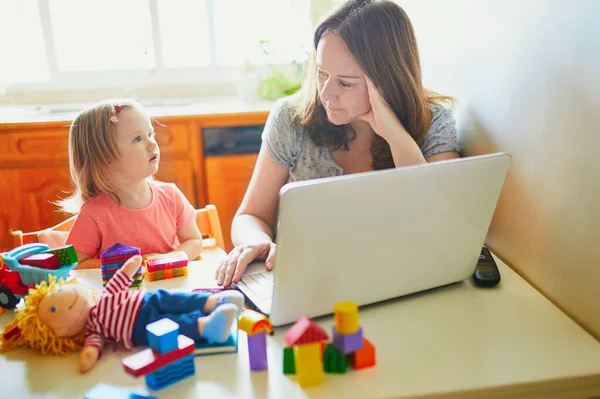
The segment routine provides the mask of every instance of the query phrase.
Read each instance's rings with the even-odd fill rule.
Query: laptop
[[[508,153],[496,153],[387,170],[362,173],[286,184],[280,191],[276,265],[272,272],[267,272],[263,262],[255,262],[249,266],[237,287],[244,294],[251,307],[269,316],[274,327],[292,323],[303,315],[314,317],[331,314],[336,303],[342,301],[353,301],[361,306],[462,281],[473,274],[505,180],[511,159]]]

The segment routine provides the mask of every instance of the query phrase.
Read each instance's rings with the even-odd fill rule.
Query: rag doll
[[[163,318],[169,318],[179,324],[181,333],[195,340],[203,339],[214,342],[223,342],[228,338],[232,324],[241,311],[244,301],[242,294],[231,289],[212,294],[204,292],[171,292],[160,289],[149,293],[143,288],[136,290],[127,290],[142,262],[141,256],[133,256],[119,269],[97,297],[89,287],[74,280],[64,281],[50,277],[48,283],[44,282],[31,289],[25,299],[24,307],[16,310],[14,320],[9,323],[0,337],[0,351],[4,352],[15,347],[31,347],[46,355],[62,355],[80,350],[79,369],[83,374],[93,368],[99,359],[105,342],[121,342],[129,350],[135,345],[148,345],[146,325]]]

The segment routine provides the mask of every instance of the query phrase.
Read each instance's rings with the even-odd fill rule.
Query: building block
[[[48,253],[38,253],[40,254],[35,254],[19,259],[19,264],[33,266],[45,269],[55,270],[60,268],[60,264],[58,256],[56,254]]]
[[[194,340],[185,336],[180,334],[178,337],[178,346],[177,350],[161,355],[155,352],[150,347],[139,352],[124,358],[121,361],[125,371],[132,376],[137,377],[153,372],[164,366],[193,353],[195,344]]]
[[[101,256],[101,268],[102,282],[104,287],[114,275],[130,257],[141,251],[138,248],[125,246],[121,244],[115,244],[105,251]],[[141,265],[140,267],[133,277],[133,281],[130,286],[132,288],[138,288],[142,286],[144,274],[143,273]],[[130,254],[124,255],[106,256],[102,257],[104,255],[114,247],[117,253],[120,251],[125,252]]]
[[[56,254],[59,260],[61,266],[75,263],[79,262],[74,248],[72,245],[70,245],[49,249],[44,251],[44,253],[49,253]]]
[[[178,345],[179,325],[175,322],[167,318],[163,318],[146,326],[146,329],[149,346],[155,351],[160,354],[164,354],[177,349]]]
[[[363,333],[361,327],[355,334],[341,334],[333,327],[333,345],[341,352],[346,355],[352,352],[354,352],[362,348],[363,344]]]
[[[172,253],[159,255],[155,255],[147,258],[146,264],[148,271],[153,271],[160,270],[177,268],[187,266],[189,261],[188,257],[186,253],[182,251]]]
[[[154,396],[148,395],[144,395],[133,393],[128,392],[122,388],[101,383],[93,388],[85,394],[84,399],[158,399]]]
[[[295,374],[295,369],[294,352],[293,348],[290,348],[284,347],[283,352],[283,373],[287,375],[291,375]]]
[[[266,331],[262,331],[256,334],[247,336],[248,342],[248,351],[249,355],[250,369],[254,371],[259,371],[264,370],[268,368],[267,347],[266,338],[267,334]]]
[[[320,342],[297,345],[293,346],[295,363],[296,381],[302,386],[320,385],[323,382],[324,378],[323,364],[321,360],[321,346]]]
[[[338,373],[342,374],[347,372],[347,360],[345,355],[343,354],[331,344],[327,344],[324,353],[323,359],[324,371],[328,373]]]
[[[357,332],[360,327],[359,320],[358,304],[348,301],[337,303],[334,307],[334,311],[335,327],[338,333],[343,334],[353,334]]]
[[[141,254],[141,250],[138,248],[126,245],[120,243],[116,243],[101,253],[100,257],[101,261],[108,258],[120,256],[121,257],[127,256],[132,257],[132,256]]]
[[[239,319],[238,326],[239,329],[245,331],[249,335],[253,335],[265,330],[268,334],[272,334],[272,325],[268,317],[256,311],[249,309],[245,309],[242,313]]]
[[[326,332],[310,319],[306,316],[302,316],[286,333],[284,338],[287,345],[290,347],[297,345],[323,341],[327,341],[329,338]]]
[[[367,338],[363,338],[363,347],[355,352],[349,355],[348,358],[349,363],[353,366],[353,368],[358,370],[374,366],[376,363],[376,352],[375,348],[372,344]]]
[[[189,355],[146,375],[145,379],[147,386],[154,390],[159,390],[182,380],[195,374],[195,368],[194,357],[193,355]]]
[[[163,280],[179,277],[183,277],[188,276],[188,267],[186,266],[177,268],[160,270],[150,271],[147,272],[149,282]]]

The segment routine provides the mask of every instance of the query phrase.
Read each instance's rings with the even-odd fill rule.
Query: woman
[[[399,6],[389,1],[347,1],[315,30],[313,54],[302,90],[294,96],[279,101],[270,114],[263,133],[263,142],[250,184],[232,225],[232,237],[235,247],[216,271],[217,283],[226,287],[240,279],[249,263],[256,259],[265,260],[268,269],[274,268],[276,248],[274,237],[276,227],[279,190],[287,182],[398,167],[455,158],[459,157],[454,118],[451,111],[442,104],[453,100],[425,90],[422,85],[420,64],[415,36],[409,18]]]

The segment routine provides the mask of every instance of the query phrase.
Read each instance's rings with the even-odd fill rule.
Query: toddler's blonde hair
[[[116,197],[115,188],[109,177],[110,165],[118,160],[119,155],[117,146],[116,131],[116,122],[111,121],[111,117],[116,116],[121,112],[131,107],[140,106],[135,100],[106,100],[84,110],[78,115],[71,125],[69,135],[69,154],[70,172],[74,187],[74,191],[71,196],[57,203],[64,212],[71,214],[78,213],[83,203],[92,198],[100,191]]]

